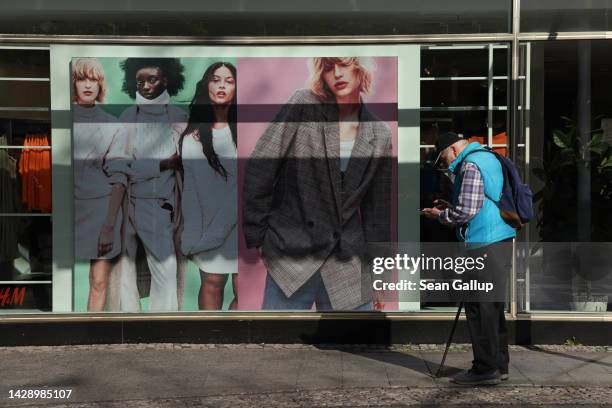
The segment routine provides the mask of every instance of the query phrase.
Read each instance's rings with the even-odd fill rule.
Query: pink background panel
[[[308,87],[308,58],[294,57],[281,58],[277,57],[263,58],[241,58],[237,60],[238,82],[238,155],[239,219],[238,223],[239,233],[238,259],[239,277],[239,310],[261,310],[266,276],[266,270],[256,250],[246,248],[242,230],[242,199],[241,194],[243,183],[245,165],[252,152],[257,141],[268,125],[268,122],[246,122],[241,119],[241,106],[266,104],[283,105],[297,89]],[[373,73],[373,85],[370,94],[364,96],[364,101],[372,103],[397,103],[397,57],[371,57],[375,69]],[[392,185],[392,236],[397,237],[397,191],[396,187],[397,173],[396,161],[394,159]],[[386,122],[392,130],[393,146],[393,157],[397,159],[397,122]],[[384,301],[384,310],[397,310],[397,302]],[[389,295],[384,298],[390,299]]]

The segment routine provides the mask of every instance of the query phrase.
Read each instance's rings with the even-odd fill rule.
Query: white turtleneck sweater
[[[180,135],[185,128],[188,118],[187,113],[181,109],[171,104],[169,93],[165,91],[153,100],[146,99],[137,93],[135,106],[130,107],[121,115],[120,120],[126,128],[126,151],[130,160],[128,173],[131,196],[135,198],[156,198],[166,200],[171,200],[175,185],[174,170],[159,171],[160,161],[169,157],[177,152],[177,143]]]
[[[74,175],[75,197],[79,199],[88,199],[104,197],[111,194],[113,179],[108,177],[103,168],[104,160],[116,153],[115,149],[120,149],[122,145],[121,127],[113,116],[105,112],[97,106],[85,107],[75,104],[73,108],[73,141]]]

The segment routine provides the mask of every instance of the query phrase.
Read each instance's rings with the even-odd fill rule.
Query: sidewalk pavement
[[[433,379],[442,355],[443,347],[430,345],[411,346],[255,345],[136,344],[132,345],[110,345],[0,348],[0,406],[105,407],[243,407],[305,408],[322,407],[380,407],[445,406],[455,407],[522,406],[612,407],[612,347],[579,347],[545,346],[527,348],[511,345],[510,380],[496,387],[461,387],[450,383],[448,377]],[[470,366],[472,355],[468,345],[456,345],[449,354],[444,375],[448,376]],[[29,399],[9,398],[11,390],[73,390],[69,399]]]

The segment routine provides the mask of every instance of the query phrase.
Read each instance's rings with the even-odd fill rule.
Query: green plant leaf
[[[607,150],[607,146],[604,146],[606,145],[600,143],[600,144],[592,146],[590,148],[591,151],[600,155],[601,155]]]
[[[592,146],[601,144],[603,140],[603,134],[601,133],[595,133],[593,135],[590,143]]]
[[[569,143],[566,141],[567,137],[564,133],[558,130],[557,130],[553,132],[553,140],[556,145],[561,148],[569,148]]]

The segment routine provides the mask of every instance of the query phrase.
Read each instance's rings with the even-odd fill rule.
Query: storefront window
[[[608,0],[591,0],[587,2],[583,1],[569,0],[530,0],[521,2],[521,31],[526,32],[541,32],[550,33],[567,32],[590,31],[603,31],[610,30],[612,26],[612,1]]]
[[[0,175],[1,179],[0,212],[0,313],[15,311],[51,311],[52,257],[52,233],[51,215],[52,209],[50,116],[49,111],[49,52],[45,50],[22,49],[15,47],[0,48],[0,142]]]
[[[95,312],[152,312],[218,310],[293,310],[448,311],[454,300],[421,293],[419,288],[380,290],[373,285],[372,258],[385,262],[393,252],[419,258],[431,253],[457,255],[454,229],[429,221],[415,209],[431,206],[435,198],[449,199],[451,183],[441,170],[433,167],[435,141],[442,133],[453,132],[509,156],[509,43],[486,43],[342,47],[234,47],[232,57],[193,57],[194,48],[121,46],[121,57],[115,47],[52,45],[53,132],[55,149],[51,152],[48,81],[39,68],[24,69],[25,77],[5,77],[10,86],[21,84],[28,89],[18,102],[4,111],[16,113],[4,120],[3,158],[14,167],[8,186],[14,198],[2,213],[5,227],[15,236],[5,239],[3,283],[23,283],[28,273],[40,286],[37,307],[49,310],[53,282],[54,311]],[[381,283],[420,282],[420,271],[385,266]],[[53,158],[57,188],[51,196],[51,164]],[[51,213],[56,225],[51,246]],[[41,119],[22,112],[41,114]]]
[[[457,133],[472,142],[476,141],[506,156],[508,149],[507,123],[508,113],[508,55],[509,47],[505,44],[456,44],[457,45],[422,46],[421,55],[420,175],[420,208],[430,207],[436,198],[451,201],[452,183],[443,170],[432,166],[436,156],[434,144],[438,137],[448,132]],[[426,247],[436,247],[442,253],[457,240],[455,230],[423,216],[420,221],[420,242]],[[421,300],[420,311],[448,311],[454,309],[455,303],[428,302],[428,297],[424,296]]]
[[[288,182],[279,184],[278,174],[304,171],[304,154],[312,163],[317,153],[298,145],[298,157],[288,160],[271,157],[258,140],[273,131],[291,132],[294,126],[327,135],[335,128],[323,111],[311,111],[313,102],[291,99],[316,89],[316,62],[321,64],[320,76],[324,79],[328,59],[343,69],[354,66],[370,75],[359,101],[372,115],[366,123],[391,140],[385,158],[379,193],[373,201],[383,219],[368,233],[379,234],[387,245],[421,245],[456,242],[453,230],[418,216],[412,209],[430,206],[435,198],[449,198],[451,182],[440,170],[432,167],[437,136],[450,131],[514,158],[534,193],[536,216],[521,232],[516,251],[517,300],[521,311],[568,311],[599,312],[608,310],[612,268],[608,255],[612,239],[612,184],[612,103],[606,91],[612,69],[606,58],[610,47],[605,40],[521,43],[517,114],[524,125],[511,142],[508,127],[510,111],[509,43],[374,46],[359,46],[364,55],[353,61],[343,57],[314,57],[319,48],[282,47],[236,51],[234,58],[194,57],[177,47],[175,57],[158,58],[133,46],[133,57],[116,55],[97,46],[82,51],[80,47],[58,46],[55,88],[57,112],[70,113],[71,122],[54,123],[54,142],[71,140],[70,148],[51,152],[49,68],[43,65],[47,50],[2,49],[0,88],[7,90],[0,99],[0,155],[3,173],[0,225],[2,234],[0,290],[20,302],[5,305],[7,310],[51,310],[52,276],[60,267],[69,284],[53,293],[53,297],[69,299],[62,307],[74,311],[163,311],[292,309],[265,303],[270,290],[270,268],[288,268],[286,254],[261,253],[261,244],[299,230],[300,221],[335,240],[339,232],[305,214],[326,203],[319,198],[304,214],[281,214],[273,236],[252,226],[262,221],[261,204],[276,211],[282,198],[303,193]],[[226,139],[235,150],[235,158],[215,158],[197,137],[184,151],[185,123],[206,123],[207,117],[197,117],[199,85],[209,66],[231,90],[235,106],[228,126],[216,128],[230,130]],[[432,302],[429,296],[403,297],[399,294],[381,299],[365,298],[371,311],[447,311],[453,302]],[[209,167],[213,172],[208,184],[224,179],[226,205],[208,211],[188,204],[202,199],[196,187]],[[171,134],[168,154],[181,145],[180,171],[170,180],[184,188],[177,197],[175,187],[152,181],[176,165],[172,156],[159,151],[161,145],[150,140],[154,133]],[[60,187],[71,194],[52,194],[52,161],[71,164],[59,169],[69,178]],[[56,231],[56,258],[64,260],[53,267],[52,214],[66,221],[61,234]],[[362,157],[340,163],[349,174],[369,171],[371,164],[361,167]],[[176,276],[160,286],[159,270],[169,261],[175,262]],[[191,227],[212,228],[215,211],[224,222],[208,235]],[[303,235],[295,252],[315,247],[309,235]],[[279,293],[291,293],[294,282],[276,282]],[[173,287],[169,299],[160,299],[158,290],[167,284]],[[253,189],[274,163],[268,185]],[[331,310],[353,310],[353,304],[332,303]],[[131,298],[121,291],[129,277],[132,289]],[[194,208],[211,217],[193,221]],[[195,255],[213,249],[213,260]],[[415,65],[400,71],[404,60]],[[149,182],[152,191],[138,190]],[[321,261],[315,257],[301,268]],[[52,201],[61,204],[60,211],[52,207]],[[296,104],[301,116],[292,117]],[[130,275],[113,272],[132,269]],[[282,239],[274,245],[288,245]]]
[[[612,79],[612,65],[608,58],[612,45],[605,41],[564,41],[525,44],[526,66],[531,86],[527,91],[524,101],[527,111],[524,133],[527,155],[529,183],[535,194],[536,220],[529,225],[523,236],[528,245],[522,249],[527,260],[524,266],[527,293],[523,307],[530,311],[543,310],[597,312],[611,310],[612,264],[610,253],[612,237],[612,142],[610,130],[612,121],[612,100],[606,86]]]
[[[270,36],[373,35],[508,33],[510,29],[511,0],[464,0],[460,2],[445,0],[433,0],[426,2],[395,0],[389,1],[359,0],[338,0],[331,2],[287,2],[279,0],[275,1],[210,3],[183,1],[153,8],[146,1],[133,1],[119,7],[102,3],[95,5],[71,1],[71,13],[65,13],[65,3],[56,1],[44,1],[36,8],[26,8],[18,2],[4,8],[0,21],[4,33],[23,34],[113,35],[198,36],[222,37],[227,36]]]
[[[505,155],[508,148],[507,124],[508,110],[508,46],[504,44],[495,44],[469,45],[422,46],[421,57],[421,116],[420,123],[421,145],[421,207],[427,207],[437,198],[449,199],[451,188],[450,180],[439,170],[431,166],[436,157],[434,150],[434,144],[439,135],[449,132],[455,132],[472,141],[477,141]],[[422,218],[420,227],[422,242],[442,242],[455,240],[454,231],[436,222]]]

